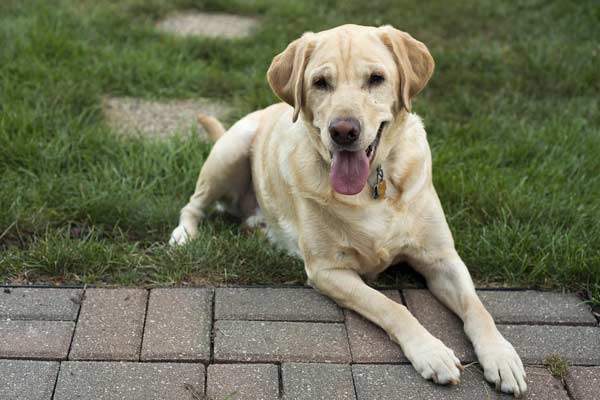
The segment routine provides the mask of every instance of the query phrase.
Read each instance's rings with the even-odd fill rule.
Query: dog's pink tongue
[[[354,152],[346,151],[338,151],[333,154],[333,159],[330,174],[330,181],[333,188],[336,192],[346,195],[353,195],[361,192],[367,181],[369,170],[369,161],[365,151],[358,151]]]

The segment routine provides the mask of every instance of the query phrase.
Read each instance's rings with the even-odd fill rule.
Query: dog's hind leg
[[[169,243],[172,245],[183,244],[197,236],[198,231],[197,227],[204,216],[204,211],[216,201],[223,200],[233,209],[238,209],[243,213],[243,203],[247,203],[247,195],[252,189],[250,158],[250,150],[252,141],[257,131],[259,118],[259,111],[245,117],[232,126],[225,134],[218,139],[201,169],[194,193],[185,207],[181,210],[179,224],[173,232]]]

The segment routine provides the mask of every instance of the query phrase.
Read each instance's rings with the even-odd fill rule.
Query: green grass
[[[179,136],[163,143],[117,136],[103,121],[100,106],[102,95],[135,96],[153,99],[211,97],[234,105],[229,121],[276,101],[264,78],[271,58],[305,30],[319,30],[349,22],[374,25],[388,23],[408,31],[428,44],[437,63],[436,74],[414,106],[427,124],[434,160],[434,180],[463,258],[480,285],[558,288],[582,292],[600,304],[600,114],[598,110],[600,9],[595,1],[486,1],[466,2],[374,0],[285,2],[277,0],[231,1],[154,0],[72,1],[3,0],[0,7],[0,282],[127,284],[301,283],[305,279],[301,263],[271,248],[261,236],[242,233],[234,221],[214,214],[201,228],[199,240],[183,248],[171,249],[165,244],[193,187],[200,167],[210,148],[196,137]],[[157,33],[152,27],[157,19],[175,9],[226,11],[262,16],[262,27],[250,38],[232,41],[213,39],[179,39]],[[396,272],[387,274],[382,283],[401,283],[410,278]]]
[[[544,364],[551,374],[555,377],[559,379],[564,380],[568,371],[568,362],[559,355],[554,353],[553,355],[547,356],[544,360]]]

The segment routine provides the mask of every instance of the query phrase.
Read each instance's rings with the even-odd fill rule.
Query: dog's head
[[[305,121],[315,127],[318,132],[319,140],[313,141],[319,148],[319,153],[331,156],[330,182],[337,193],[352,195],[361,192],[365,185],[382,135],[386,133],[385,128],[403,113],[410,110],[412,98],[424,88],[433,73],[434,62],[426,46],[406,33],[388,26],[378,28],[353,25],[345,25],[318,33],[307,33],[290,44],[282,53],[275,57],[268,71],[268,80],[274,92],[284,101],[294,107],[293,121],[301,114]]]

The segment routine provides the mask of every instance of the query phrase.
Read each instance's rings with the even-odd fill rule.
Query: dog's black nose
[[[336,143],[340,145],[348,145],[354,143],[358,138],[360,134],[360,124],[358,120],[354,118],[336,118],[331,122],[329,126],[329,130],[332,140]]]

